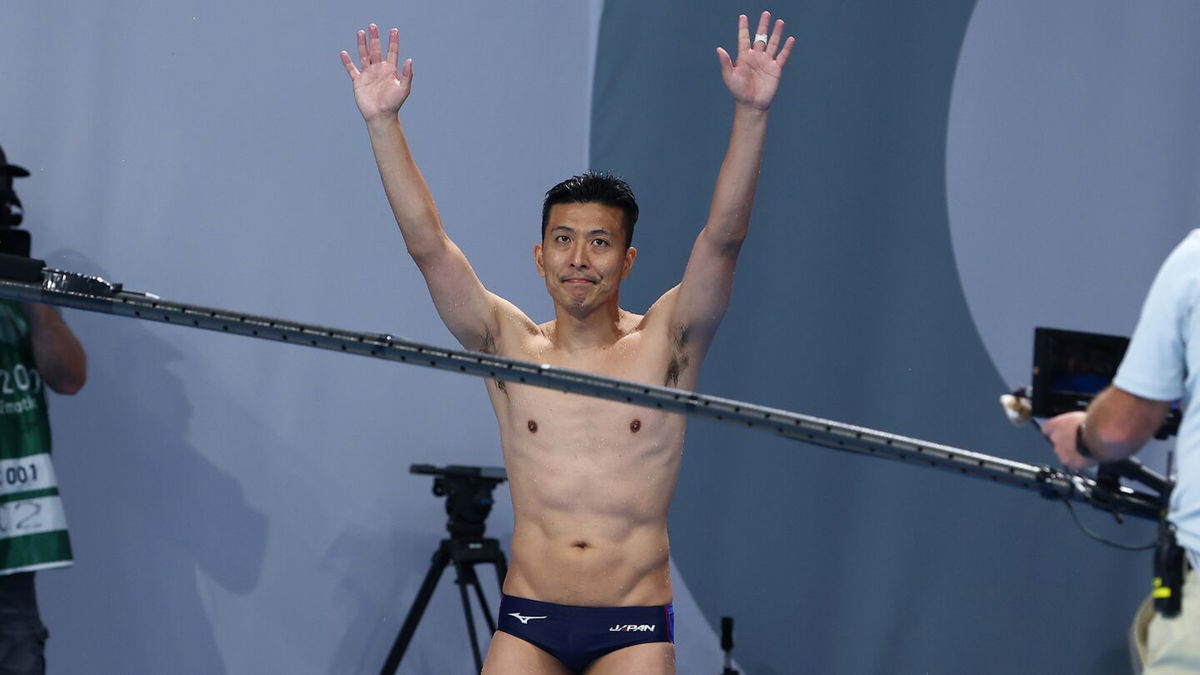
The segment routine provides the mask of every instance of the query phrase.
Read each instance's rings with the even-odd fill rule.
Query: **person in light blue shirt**
[[[1086,412],[1066,413],[1048,420],[1042,429],[1053,443],[1056,455],[1065,466],[1078,470],[1097,464],[1125,459],[1139,451],[1161,426],[1173,403],[1178,400],[1183,414],[1175,451],[1175,483],[1167,517],[1192,567],[1185,578],[1180,615],[1168,618],[1156,613],[1149,621],[1142,659],[1145,674],[1200,673],[1200,575],[1195,571],[1200,565],[1200,398],[1196,389],[1200,386],[1200,230],[1193,230],[1166,259],[1152,284],[1127,351],[1112,384],[1093,400]]]

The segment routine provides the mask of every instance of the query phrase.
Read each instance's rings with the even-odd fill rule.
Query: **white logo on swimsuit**
[[[653,632],[657,625],[647,625],[643,624],[641,625],[615,625],[608,630],[611,632]]]
[[[527,625],[530,620],[545,619],[549,617],[545,616],[523,616],[516,612],[508,614],[508,615],[520,620],[522,624]]]

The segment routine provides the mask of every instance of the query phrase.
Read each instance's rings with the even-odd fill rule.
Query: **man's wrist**
[[[389,113],[385,112],[368,118],[363,119],[369,131],[390,131],[399,125],[398,113],[394,112]]]
[[[735,100],[735,111],[744,115],[747,115],[759,117],[766,117],[770,107],[759,107],[751,103],[738,101]]]

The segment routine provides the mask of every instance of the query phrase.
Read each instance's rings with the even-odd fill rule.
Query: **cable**
[[[1125,544],[1108,539],[1101,535],[1090,530],[1082,521],[1079,517],[1072,503],[1068,499],[1063,499],[1064,503],[1077,527],[1087,536],[1101,543],[1120,550],[1132,552],[1150,550],[1154,549],[1158,543],[1158,539],[1157,535],[1151,543],[1143,545],[1133,545]],[[1123,521],[1119,521],[1123,525]]]
[[[1063,502],[1077,527],[1088,537],[1101,543],[1120,550],[1133,552],[1151,550],[1158,545],[1158,536],[1151,543],[1143,545],[1133,545],[1125,544],[1111,540],[1089,529],[1080,518],[1072,503],[1069,495],[1063,498]],[[1040,425],[1037,420],[1030,418],[1030,422],[1046,442],[1050,444],[1050,439],[1043,433]],[[1119,523],[1123,525],[1125,521],[1118,519]],[[1075,476],[1078,472],[1071,471]]]

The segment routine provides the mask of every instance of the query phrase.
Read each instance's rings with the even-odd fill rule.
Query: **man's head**
[[[626,237],[625,214],[620,208],[597,202],[567,202],[552,205],[549,210],[547,229],[542,241],[533,247],[534,261],[539,274],[545,279],[547,288],[556,305],[580,319],[599,310],[611,311],[614,317],[619,309],[619,289],[622,281],[628,277],[637,254],[636,247],[621,245]]]
[[[638,217],[639,210],[636,200],[628,184],[621,179],[608,173],[590,171],[572,177],[559,183],[548,190],[544,201],[541,227],[542,239],[545,240],[551,208],[558,204],[581,203],[595,203],[620,209],[623,214],[624,244],[626,248],[631,247],[634,228]]]

